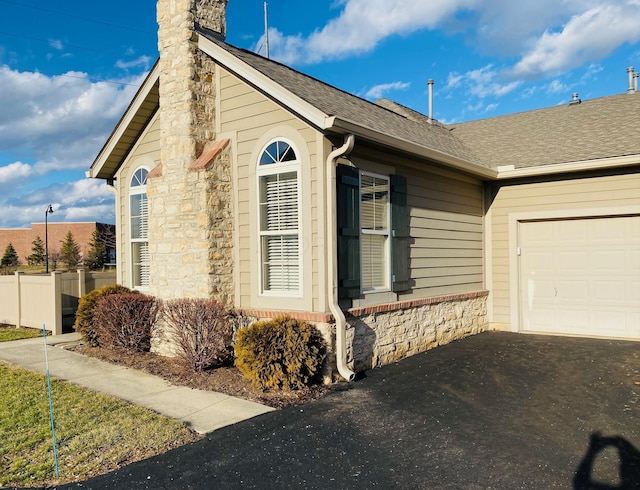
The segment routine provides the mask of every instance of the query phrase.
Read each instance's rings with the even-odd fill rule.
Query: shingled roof
[[[569,104],[453,125],[454,134],[473,149],[478,158],[475,163],[492,168],[512,165],[519,168],[595,160],[606,158],[640,155],[640,92],[605,97]]]
[[[394,111],[392,106],[382,106],[348,93],[272,60],[263,57],[252,52],[229,45],[210,33],[201,32],[202,35],[223,49],[298,97],[320,110],[328,117],[335,116],[380,133],[471,162],[477,160],[474,152],[451,132],[449,128],[439,124],[429,124],[427,118],[408,117],[403,111]]]

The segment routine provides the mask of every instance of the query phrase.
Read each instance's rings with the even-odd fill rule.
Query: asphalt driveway
[[[203,440],[83,483],[58,488],[130,489],[271,488],[349,489],[353,488],[454,489],[640,488],[640,343],[631,342],[495,333],[485,333],[439,348],[386,367],[367,372],[363,380],[341,386],[325,398],[302,407],[273,412],[216,431]]]

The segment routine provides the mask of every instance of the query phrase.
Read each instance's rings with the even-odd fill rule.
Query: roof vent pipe
[[[433,79],[429,79],[427,83],[428,83],[428,94],[429,100],[428,113],[428,117],[430,123],[433,119],[433,89],[434,81]]]
[[[634,87],[634,67],[629,67],[627,68],[628,80],[628,88],[627,93],[634,93],[636,89]]]
[[[569,105],[574,105],[582,103],[579,97],[579,95],[577,92],[572,94],[572,99]]]
[[[634,91],[638,91],[638,79],[640,75],[639,73],[635,73],[634,76]]]

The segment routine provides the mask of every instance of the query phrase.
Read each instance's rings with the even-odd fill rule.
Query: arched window
[[[257,171],[259,200],[260,265],[261,293],[284,295],[294,295],[299,293],[301,288],[301,261],[299,160],[295,150],[290,143],[279,139],[269,143],[260,154]]]
[[[149,260],[148,237],[148,211],[147,188],[146,189],[148,169],[144,168],[138,168],[131,179],[129,191],[130,197],[130,231],[131,253],[132,287],[137,288],[146,288],[149,284]]]

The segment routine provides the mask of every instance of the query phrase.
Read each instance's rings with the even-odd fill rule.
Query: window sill
[[[362,298],[352,299],[352,307],[364,307],[368,306],[381,304],[386,303],[392,303],[398,301],[398,298],[396,293],[389,290],[380,291],[371,290],[362,293]]]

